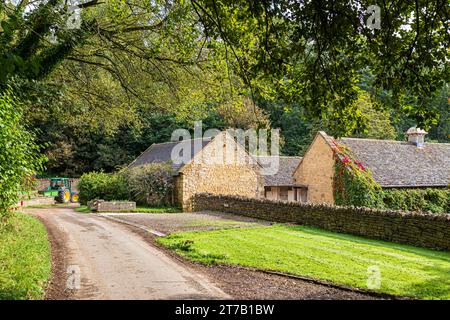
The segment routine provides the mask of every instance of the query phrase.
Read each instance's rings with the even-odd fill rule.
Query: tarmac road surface
[[[124,226],[93,214],[83,214],[74,212],[72,208],[64,207],[26,210],[42,219],[53,236],[53,241],[64,242],[64,264],[66,268],[65,284],[73,293],[70,298],[77,299],[225,299],[230,298],[201,274],[175,260],[147,242],[140,236],[134,233]]]

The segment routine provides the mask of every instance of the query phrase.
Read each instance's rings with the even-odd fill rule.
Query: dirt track
[[[123,226],[97,216],[76,213],[70,208],[57,208],[37,209],[28,210],[43,220],[51,234],[52,249],[58,249],[64,253],[56,253],[54,264],[54,278],[51,285],[48,298],[99,299],[218,299],[230,298],[200,273],[172,259],[156,248],[150,245],[139,236]],[[80,278],[80,289],[68,290],[64,286],[68,278],[72,279],[70,287],[76,287],[78,274]],[[72,270],[76,273],[71,278],[67,270]]]

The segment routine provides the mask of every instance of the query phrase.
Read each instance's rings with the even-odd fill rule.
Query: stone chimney
[[[425,136],[427,133],[426,131],[416,127],[412,127],[407,130],[406,135],[408,136],[408,140],[410,143],[415,145],[420,148],[425,146]]]

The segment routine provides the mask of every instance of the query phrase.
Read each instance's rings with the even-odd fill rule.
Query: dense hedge
[[[122,174],[118,174],[98,172],[90,172],[82,175],[78,183],[80,203],[86,204],[88,200],[101,199],[109,201],[114,200],[128,200],[128,188],[124,177]]]
[[[6,223],[11,214],[13,206],[19,201],[20,193],[26,187],[23,183],[27,177],[31,177],[38,171],[42,170],[43,164],[46,159],[40,152],[40,147],[36,144],[36,140],[34,134],[27,130],[27,126],[26,119],[23,115],[23,106],[8,90],[0,94],[0,225]]]
[[[87,201],[95,199],[101,199],[109,201],[114,200],[131,200],[140,204],[155,205],[167,205],[171,203],[171,196],[173,188],[172,169],[171,165],[167,163],[154,163],[140,166],[129,169],[125,169],[116,173],[112,173],[94,172],[83,174],[80,179],[78,184],[80,200],[81,203],[87,203]]]
[[[409,211],[429,211],[435,213],[450,213],[450,190],[448,189],[426,188],[428,189],[386,189],[382,192],[381,196],[383,203],[383,207],[388,208]]]
[[[152,163],[139,166],[123,171],[123,174],[127,183],[130,199],[139,203],[143,204],[160,206],[161,205],[169,205],[171,202],[171,197],[173,189],[172,167],[170,163]]]
[[[378,184],[374,185],[368,173],[365,177],[361,172],[357,173],[352,169],[343,166],[339,161],[336,165],[335,184],[335,191],[334,193],[336,205],[347,205],[383,209],[392,209],[408,211],[430,212],[435,213],[450,213],[450,189],[446,188],[408,189],[382,189]]]

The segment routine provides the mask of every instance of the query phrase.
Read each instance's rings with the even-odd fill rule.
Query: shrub
[[[394,209],[409,211],[430,211],[434,213],[449,213],[449,205],[450,191],[447,189],[428,188],[426,189],[386,189],[382,192],[384,207]]]
[[[80,202],[86,204],[88,200],[101,199],[109,201],[114,200],[127,200],[128,198],[127,185],[125,179],[122,174],[117,174],[98,172],[93,172],[89,173],[86,173],[82,175],[78,183]]]
[[[359,172],[354,169],[350,169],[346,167],[342,167],[338,162],[335,177],[335,181],[339,181],[339,184],[335,185],[336,190],[335,193],[335,201],[337,205],[351,205],[361,207],[370,207],[377,208],[381,207],[381,199],[380,195],[381,191],[381,187],[373,181],[369,173],[363,173]]]
[[[403,190],[384,190],[382,195],[383,197],[383,202],[385,207],[388,208],[399,210],[406,210],[406,205],[404,201],[405,198]]]
[[[151,205],[167,205],[171,203],[171,196],[173,189],[172,167],[170,163],[152,163],[124,170],[122,173],[126,179],[129,190],[130,199],[137,202],[137,203]]]
[[[22,105],[7,91],[0,94],[0,224],[6,221],[10,212],[10,208],[18,202],[24,179],[33,175],[43,168],[43,163],[46,158],[39,153],[39,147],[35,142],[35,138],[33,134],[26,129],[26,122],[23,118]]]
[[[442,212],[450,213],[450,189],[442,189],[428,188],[430,189],[426,189],[425,200],[426,200],[428,204],[432,204],[436,207],[442,208],[443,210]],[[430,211],[434,212],[436,211],[434,211],[430,209]]]

